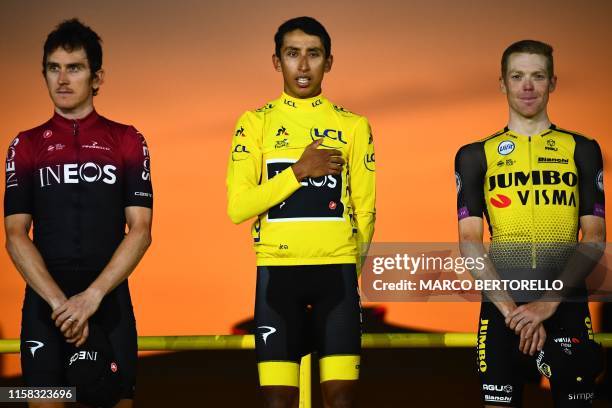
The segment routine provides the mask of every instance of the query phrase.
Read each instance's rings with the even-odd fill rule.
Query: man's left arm
[[[122,153],[123,159],[123,168],[124,208],[128,232],[113,254],[107,265],[85,291],[75,295],[54,311],[52,317],[55,321],[56,326],[61,328],[64,335],[69,338],[79,338],[77,346],[83,343],[87,336],[85,328],[87,320],[95,313],[104,297],[125,280],[130,275],[142,258],[152,241],[151,235],[153,196],[150,171],[150,159],[148,147],[144,138],[135,128],[129,127],[125,133]],[[65,323],[69,318],[75,322],[71,325]]]
[[[579,200],[579,221],[582,238],[566,265],[559,278],[563,283],[563,289],[559,291],[552,291],[545,293],[541,300],[523,305],[514,310],[506,319],[507,326],[518,333],[525,328],[527,338],[532,334],[533,326],[529,327],[530,322],[536,324],[545,320],[552,316],[563,298],[568,296],[573,288],[581,284],[595,268],[604,252],[606,239],[605,210],[605,200],[603,178],[603,161],[600,147],[596,141],[580,136],[575,136],[576,144],[574,156],[578,172]]]
[[[367,253],[373,236],[376,212],[375,205],[376,198],[374,142],[370,126],[366,118],[360,118],[356,125],[353,136],[353,141],[349,161],[349,184],[351,195],[351,201],[353,206],[354,222],[357,229],[358,254],[357,265],[359,271]]]

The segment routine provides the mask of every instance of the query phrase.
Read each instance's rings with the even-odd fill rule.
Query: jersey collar
[[[554,131],[556,130],[556,125],[551,123],[551,125],[546,129],[537,134],[533,135],[533,137],[537,137],[538,136],[543,137],[548,135]],[[527,138],[528,136],[515,132],[509,129],[510,128],[506,125],[504,128],[504,132],[502,133],[508,134],[515,137],[519,137]]]
[[[53,124],[61,128],[68,129],[72,129],[76,126],[80,129],[87,128],[95,124],[99,117],[100,117],[95,110],[95,109],[86,116],[80,119],[68,119],[62,116],[55,111],[51,120]]]
[[[321,94],[315,97],[302,99],[293,97],[283,92],[280,98],[280,106],[284,109],[291,111],[300,110],[302,111],[315,110],[330,102]]]

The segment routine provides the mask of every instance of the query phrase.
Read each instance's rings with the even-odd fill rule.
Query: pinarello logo
[[[329,204],[329,209],[331,210],[335,210],[337,206],[336,202],[332,201],[330,201]]]
[[[52,135],[53,134],[51,130],[45,130],[43,134],[43,138],[46,139],[50,138]]]
[[[580,342],[580,340],[579,339],[574,337],[574,338],[571,339],[571,342],[574,344],[579,344]]]
[[[110,366],[112,372],[115,373],[118,371],[118,367],[116,363],[114,362],[112,362]]]
[[[504,195],[499,194],[495,197],[497,198],[493,197],[490,200],[491,204],[495,207],[500,208],[504,208],[508,207],[511,203],[512,202],[510,198]]]

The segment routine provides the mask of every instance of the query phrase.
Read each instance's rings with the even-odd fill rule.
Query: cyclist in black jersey
[[[593,140],[550,124],[547,112],[548,97],[557,84],[553,68],[552,47],[539,41],[525,40],[510,45],[503,54],[500,84],[509,104],[509,121],[503,131],[459,149],[455,161],[460,246],[464,256],[485,258],[485,269],[473,272],[475,279],[557,279],[564,284],[563,289],[534,294],[499,290],[484,292],[479,322],[476,363],[482,384],[482,398],[485,406],[521,406],[527,366],[549,378],[556,407],[586,407],[592,404],[595,378],[600,368],[599,347],[594,341],[584,281],[602,255],[605,241],[605,212],[602,156],[598,144]],[[483,213],[486,217],[491,234],[491,249],[487,255],[483,243]],[[582,236],[580,244],[576,242],[579,229]]]
[[[12,260],[27,284],[22,312],[21,351],[22,372],[26,386],[66,386],[64,355],[70,344],[79,347],[86,342],[91,324],[101,328],[112,347],[113,363],[109,369],[120,374],[121,392],[115,407],[131,407],[133,399],[137,353],[136,329],[127,280],[151,243],[152,193],[148,147],[142,135],[132,127],[107,120],[94,110],[93,99],[103,82],[101,39],[95,32],[75,19],[62,22],[48,37],[44,46],[43,73],[54,108],[54,117],[42,125],[21,133],[10,143],[6,161],[6,184],[4,208],[7,249]],[[31,407],[62,407],[63,403],[30,403]],[[28,235],[33,225],[33,241]]]

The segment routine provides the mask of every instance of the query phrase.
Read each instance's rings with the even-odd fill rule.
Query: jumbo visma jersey
[[[506,263],[514,266],[553,267],[563,245],[577,242],[579,226],[579,217],[584,215],[605,216],[602,155],[597,142],[584,136],[552,126],[541,133],[530,137],[513,132],[507,128],[483,140],[462,147],[457,154],[455,164],[458,197],[457,206],[459,220],[471,216],[486,216],[491,234],[492,250],[495,245],[506,250]],[[510,247],[517,251],[507,251]]]
[[[375,160],[372,135],[367,119],[338,107],[322,96],[306,99],[295,99],[283,93],[281,97],[254,111],[248,111],[242,115],[237,124],[233,139],[227,174],[228,212],[233,222],[239,223],[257,216],[251,228],[259,266],[356,263],[359,255],[369,244],[373,235],[375,212]],[[319,138],[324,138],[319,149],[336,149],[341,151],[346,163],[341,174],[305,179],[299,183],[290,166],[298,161],[306,147]]]

